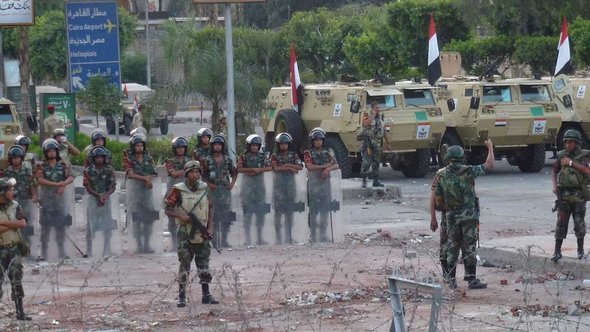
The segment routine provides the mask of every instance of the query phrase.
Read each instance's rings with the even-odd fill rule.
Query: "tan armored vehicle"
[[[586,90],[590,89],[590,78],[581,78],[569,77],[565,75],[561,75],[552,79],[552,87],[555,101],[559,108],[562,116],[562,126],[558,133],[555,146],[557,150],[563,149],[563,136],[566,131],[570,129],[577,129],[582,134],[583,144],[586,148],[590,148],[590,142],[588,138],[590,135],[590,92]]]
[[[307,134],[313,127],[321,127],[328,133],[326,142],[334,151],[344,177],[349,178],[360,171],[361,158],[359,150],[361,143],[356,139],[361,125],[362,113],[369,112],[372,102],[379,103],[384,122],[385,134],[382,156],[383,161],[389,161],[393,169],[401,170],[406,177],[422,177],[427,174],[430,163],[430,148],[434,149],[438,146],[445,128],[442,111],[436,104],[433,88],[425,84],[411,83],[401,83],[393,85],[385,85],[364,83],[306,85],[303,91],[303,105],[301,113],[292,108],[291,87],[276,87],[271,89],[266,100],[267,108],[262,117],[262,126],[266,133],[266,148],[272,150],[274,134],[280,132],[289,132],[293,137],[295,150],[300,152],[309,145]]]
[[[460,82],[454,81],[439,83],[438,97],[443,109],[447,127],[441,143],[440,154],[450,145],[462,145],[466,151],[467,162],[473,164],[484,163],[487,153],[484,143],[489,137],[494,142],[496,158],[506,158],[509,163],[524,172],[539,172],[544,166],[546,145],[553,146],[562,122],[558,106],[553,98],[551,82],[523,78],[497,81]]]
[[[15,138],[23,133],[16,107],[16,104],[9,100],[4,98],[0,98],[0,166],[3,170],[8,165],[7,154],[9,148],[14,145]]]

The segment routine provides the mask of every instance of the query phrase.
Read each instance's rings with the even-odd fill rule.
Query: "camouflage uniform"
[[[560,201],[558,205],[558,217],[555,234],[555,240],[564,240],[567,235],[569,219],[573,215],[575,237],[579,239],[584,239],[586,232],[585,216],[586,208],[586,202],[589,198],[587,186],[588,182],[586,175],[578,171],[572,167],[562,167],[560,163],[563,157],[568,157],[575,162],[583,164],[587,166],[590,165],[590,151],[581,149],[578,146],[572,153],[568,153],[566,149],[558,152],[558,157],[553,166],[553,170],[558,176],[558,197]]]
[[[379,169],[381,161],[382,140],[384,135],[384,131],[382,121],[380,116],[376,116],[368,126],[363,126],[362,136],[363,142],[361,149],[362,164],[361,167],[361,176],[365,178],[368,177],[375,179],[379,179]],[[369,116],[366,112],[363,118],[367,119]],[[371,167],[372,173],[368,172]]]
[[[470,280],[475,280],[476,264],[476,246],[478,234],[477,226],[479,215],[476,198],[473,186],[475,177],[486,173],[486,165],[471,166],[467,166],[457,163],[451,163],[439,172],[440,178],[435,190],[436,204],[444,209],[446,212],[449,239],[447,261],[453,280],[455,275],[456,265],[459,255],[459,251],[463,248],[466,271],[466,277]]]
[[[15,194],[15,199],[19,202],[28,224],[26,229],[23,229],[22,233],[23,237],[28,244],[31,245],[31,241],[30,236],[33,236],[34,215],[34,210],[37,206],[33,203],[31,189],[36,186],[33,176],[33,169],[31,164],[22,162],[18,170],[14,166],[10,165],[3,171],[3,176],[9,178],[14,178],[17,182],[15,186],[16,193]]]
[[[180,161],[175,157],[165,160],[164,164],[169,176],[167,184],[167,190],[166,195],[170,194],[174,185],[184,182],[185,178],[181,177],[175,178],[171,176],[172,172],[176,171],[183,170],[186,163],[192,159],[186,156],[182,156],[182,161]],[[175,235],[177,232],[177,227],[176,222],[174,217],[168,217],[168,229],[171,235],[173,240],[173,245],[175,249],[177,246],[177,240]]]
[[[198,161],[202,164],[209,154],[209,148],[206,148],[199,146],[192,152],[192,159]]]
[[[47,258],[47,247],[49,238],[49,234],[52,227],[55,229],[55,237],[58,247],[60,259],[66,257],[64,249],[66,227],[71,226],[73,216],[65,214],[66,208],[66,197],[58,194],[58,187],[40,185],[40,189],[39,198],[41,205],[39,222],[41,226],[41,233],[40,237],[41,245],[42,257]],[[57,161],[54,167],[50,166],[46,160],[41,164],[37,165],[35,172],[35,177],[42,177],[51,182],[61,182],[71,177],[70,167],[62,161]]]
[[[134,192],[127,191],[127,195],[130,195],[131,201],[128,207],[127,213],[132,215],[133,233],[138,245],[138,252],[147,252],[151,251],[149,241],[152,234],[153,223],[157,220],[152,218],[158,211],[153,205],[153,188],[149,189],[139,180],[129,178],[127,181],[133,182],[132,188],[138,191]],[[125,160],[125,167],[127,171],[132,170],[136,175],[147,176],[156,175],[155,164],[151,156],[145,151],[144,151],[142,160],[138,160],[134,153],[129,153]]]
[[[94,235],[97,231],[102,231],[104,238],[104,255],[110,255],[110,240],[112,236],[112,231],[117,228],[116,220],[112,217],[111,202],[110,198],[103,206],[99,206],[97,197],[91,196],[88,202],[87,211],[87,225],[86,229],[87,251],[88,255],[92,255],[92,242]],[[89,187],[98,193],[102,195],[116,188],[115,170],[112,166],[105,164],[101,170],[94,165],[91,165],[84,169],[83,187]]]
[[[68,147],[67,145],[60,142],[59,147],[59,157],[60,157],[62,162],[66,163],[67,165],[71,167],[71,158]]]
[[[308,186],[309,220],[312,242],[329,242],[326,232],[329,221],[328,219],[330,211],[331,201],[331,191],[330,178],[325,179],[321,179],[321,171],[308,171]],[[317,149],[313,148],[304,152],[304,159],[305,163],[309,163],[315,165],[335,164],[336,162],[333,151],[325,148]]]
[[[217,164],[212,154],[207,156],[202,165],[204,180],[217,186],[216,190],[211,191],[211,198],[212,204],[216,212],[214,214],[215,236],[219,236],[218,241],[222,246],[229,247],[227,240],[228,235],[230,230],[231,224],[235,219],[231,210],[231,192],[227,187],[231,182],[231,177],[236,176],[237,171],[231,159],[226,154],[222,154],[223,160],[220,165]]]
[[[5,273],[7,273],[10,281],[12,290],[11,295],[13,302],[24,298],[24,290],[22,284],[23,273],[22,254],[18,244],[22,241],[19,229],[11,229],[0,234],[0,299],[3,293],[1,287],[4,280]],[[0,204],[0,219],[5,220],[17,220],[25,218],[22,207],[15,201],[9,201],[4,204]]]
[[[293,211],[293,207],[295,203],[296,195],[295,190],[296,186],[294,173],[284,171],[279,172],[274,172],[273,191],[273,202],[275,225],[277,244],[282,244],[281,230],[282,226],[281,221],[281,216],[285,215],[285,243],[292,243]],[[272,166],[282,166],[286,164],[291,164],[301,166],[302,162],[298,155],[294,152],[288,150],[285,154],[278,152],[271,156],[271,162]]]
[[[266,190],[263,173],[252,176],[245,176],[241,177],[241,189],[240,196],[244,217],[244,230],[246,238],[245,246],[251,244],[250,230],[253,214],[256,218],[257,240],[257,245],[263,245],[267,243],[262,240],[262,232],[264,225],[265,214],[270,212],[270,205],[265,201],[266,195]],[[255,154],[247,152],[239,156],[238,165],[239,168],[264,168],[270,166],[270,162],[263,152],[260,151]]]

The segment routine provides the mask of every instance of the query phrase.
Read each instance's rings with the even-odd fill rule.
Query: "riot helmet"
[[[25,149],[31,144],[31,140],[26,136],[22,135],[19,135],[15,138],[15,142],[13,142],[17,145],[23,146],[27,147]],[[26,150],[25,151],[26,153]]]
[[[131,137],[135,135],[136,134],[141,133],[147,136],[148,132],[147,131],[144,127],[141,126],[136,128],[132,130],[131,129],[130,135]]]
[[[103,146],[106,146],[106,142],[107,138],[105,132],[100,129],[96,129],[98,130],[93,131],[91,135],[91,139],[93,147],[94,146],[96,146],[96,141],[101,138],[102,138],[104,142]]]
[[[59,144],[56,140],[52,138],[48,138],[43,142],[42,147],[42,148],[45,158],[47,158],[47,152],[50,150],[54,149],[56,152],[56,159],[59,160],[61,159],[59,153]]]
[[[309,138],[311,142],[312,142],[317,139],[325,140],[326,136],[324,131],[320,128],[314,128],[309,134]]]
[[[101,156],[105,158],[105,162],[108,154],[107,149],[102,146],[97,146],[91,149],[90,155],[94,164],[95,160],[95,158],[99,156]]]
[[[53,138],[55,139],[59,136],[65,136],[65,129],[63,128],[56,128],[53,132]]]
[[[16,185],[16,181],[14,178],[10,178],[2,177],[4,178],[0,178],[0,195],[5,196],[6,192],[11,188],[12,188]]]
[[[8,155],[9,161],[11,157],[12,158],[20,157],[24,159],[25,155],[25,151],[24,150],[21,146],[17,145],[15,145],[8,149]]]
[[[175,137],[171,142],[172,150],[173,154],[176,154],[176,149],[181,147],[185,147],[185,153],[184,151],[185,156],[187,154],[188,146],[188,141],[183,137]]]

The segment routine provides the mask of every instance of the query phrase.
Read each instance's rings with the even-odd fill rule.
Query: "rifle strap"
[[[188,211],[181,206],[180,206],[187,214],[191,214],[198,205],[207,194],[209,190],[205,189],[204,193],[203,193],[190,210],[191,211]],[[197,191],[198,189],[198,182],[197,184]]]

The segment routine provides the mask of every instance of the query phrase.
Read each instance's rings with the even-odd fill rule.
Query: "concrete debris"
[[[375,289],[371,288],[365,289],[361,289],[347,290],[343,292],[304,292],[298,295],[287,298],[279,302],[282,305],[295,305],[301,307],[325,303],[347,302],[356,299],[361,300],[365,299],[370,302],[379,302],[386,301],[389,297],[389,292],[385,285],[384,287]]]

